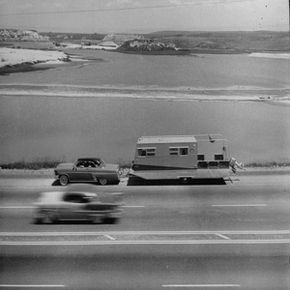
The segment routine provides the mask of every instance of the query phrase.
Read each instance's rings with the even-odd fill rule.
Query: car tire
[[[109,217],[105,219],[104,223],[109,224],[117,224],[119,221],[119,219],[115,217]]]
[[[99,184],[102,185],[106,185],[107,183],[107,179],[103,178],[99,179]]]
[[[33,220],[34,225],[35,224],[42,224],[43,223],[43,219],[39,217],[35,218]]]
[[[59,177],[59,181],[60,185],[65,186],[69,183],[69,180],[68,176],[64,175],[62,175]]]
[[[51,224],[56,223],[58,220],[58,218],[57,218],[55,213],[53,212],[45,212],[43,215],[42,219],[41,217],[42,222],[40,223]]]
[[[90,219],[90,220],[93,224],[97,224],[101,223],[102,219],[98,216],[92,216]]]

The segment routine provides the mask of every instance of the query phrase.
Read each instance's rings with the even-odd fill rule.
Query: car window
[[[88,167],[93,168],[97,167],[96,166],[95,162],[91,161],[88,161]]]
[[[63,200],[66,202],[81,203],[87,203],[91,200],[86,196],[82,194],[76,193],[70,193],[65,195]]]
[[[100,165],[96,162],[98,161],[90,160],[81,160],[77,162],[76,166],[79,168],[94,168],[99,166]]]
[[[78,162],[77,162],[76,166],[81,168],[86,167],[86,162],[84,161],[80,161]]]

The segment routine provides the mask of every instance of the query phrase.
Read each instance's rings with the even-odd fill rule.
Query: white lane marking
[[[226,240],[230,240],[230,238],[222,234],[218,233],[215,234],[215,235],[221,238]]]
[[[36,207],[32,206],[19,206],[15,205],[17,206],[0,206],[0,209],[33,209]],[[125,208],[143,208],[146,206],[140,205],[125,205],[121,207]]]
[[[225,287],[240,287],[240,285],[238,284],[165,284],[161,286],[165,288],[200,288],[208,288],[212,287],[216,288]]]
[[[65,285],[42,285],[44,284],[39,285],[35,285],[19,284],[0,284],[1,289],[2,288],[6,287],[4,288],[62,288],[67,286]]]
[[[88,246],[93,245],[97,246],[120,245],[249,245],[272,244],[290,244],[290,239],[255,240],[250,240],[129,240],[121,241],[123,240],[107,241],[0,241],[0,246]]]
[[[257,234],[266,235],[276,235],[290,234],[290,230],[247,230],[243,231],[227,230],[219,230],[217,231],[104,231],[96,232],[90,231],[82,232],[84,231],[70,232],[53,232],[45,231],[39,232],[41,231],[35,232],[0,232],[0,236],[93,236],[109,234],[110,235],[141,235],[210,235],[210,234],[214,235],[218,233],[220,234],[227,235],[235,234],[242,235],[249,235],[249,234],[253,235]]]
[[[265,207],[268,205],[266,204],[215,204],[210,206],[214,207]]]
[[[104,234],[104,236],[110,240],[111,240],[115,241],[116,239],[111,236],[107,234]]]
[[[33,206],[0,206],[0,209],[32,209],[36,207]]]
[[[121,207],[125,208],[143,208],[146,206],[140,205],[125,205]]]

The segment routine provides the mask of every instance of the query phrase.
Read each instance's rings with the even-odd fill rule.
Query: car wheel
[[[39,217],[35,218],[34,217],[33,223],[36,224],[42,224],[43,223],[43,219]]]
[[[98,224],[103,220],[98,216],[92,216],[90,219],[90,221],[94,224]]]
[[[103,178],[105,179],[99,179],[99,183],[102,185],[106,185],[107,183],[107,179]]]
[[[66,186],[69,182],[69,180],[67,176],[66,175],[62,175],[59,177],[59,181],[62,186]]]
[[[58,220],[55,214],[56,213],[50,212],[45,212],[44,214],[43,212],[43,217],[40,219],[42,219],[42,223],[50,224],[52,223],[56,223]]]
[[[114,217],[109,217],[105,219],[104,223],[109,224],[117,224],[119,221],[119,219]]]

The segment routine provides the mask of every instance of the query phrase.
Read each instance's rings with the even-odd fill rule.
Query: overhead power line
[[[121,11],[140,10],[153,9],[176,8],[190,6],[208,5],[217,4],[227,4],[245,2],[252,2],[256,0],[210,0],[208,1],[204,0],[202,1],[195,1],[177,4],[154,5],[129,7],[109,8],[90,9],[70,10],[47,11],[28,12],[22,11],[24,12],[6,13],[1,13],[0,16],[29,15],[39,15],[60,14],[67,14],[90,13],[95,13],[106,12]]]

